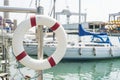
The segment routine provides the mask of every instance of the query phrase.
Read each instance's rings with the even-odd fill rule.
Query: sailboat
[[[94,33],[86,31],[85,31],[81,25],[80,23],[79,26],[79,32],[78,34],[80,38],[81,36],[81,40],[78,41],[80,42],[68,42],[66,54],[65,53],[64,59],[102,59],[111,58],[120,57],[120,43],[114,44],[112,39],[114,39],[119,42],[119,37],[111,37],[106,34],[108,33]],[[44,53],[48,56],[50,56],[55,50],[57,46],[57,42],[50,42],[52,43],[48,42],[50,43],[44,45]],[[84,41],[87,40],[89,41]],[[83,37],[83,41],[82,39]]]
[[[78,35],[80,39],[77,41],[70,40],[74,37],[68,38],[67,46],[67,50],[66,53],[64,57],[64,59],[102,59],[111,58],[120,57],[120,37],[108,36],[107,33],[95,33],[84,30],[83,26],[81,24],[77,25],[79,26],[79,30],[77,35]],[[45,56],[50,56],[56,49],[57,45],[57,41],[52,39],[52,36],[48,37],[50,38],[45,38],[44,41],[45,41],[43,47],[43,51]],[[25,43],[24,47],[28,54],[31,55],[37,55],[37,43],[35,42],[31,43]]]

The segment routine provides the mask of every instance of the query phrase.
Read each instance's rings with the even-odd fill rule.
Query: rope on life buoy
[[[35,70],[42,70],[50,68],[54,66],[58,63],[60,62],[60,61],[63,57],[65,53],[67,44],[66,35],[66,34],[61,24],[60,24],[54,19],[50,17],[41,15],[37,15],[39,16],[34,16],[29,19],[22,21],[18,26],[14,32],[12,43],[14,55],[15,55],[17,60],[25,66]],[[29,29],[32,27],[34,27],[38,25],[44,25],[48,27],[56,34],[56,38],[58,43],[56,50],[52,55],[45,59],[41,60],[34,59],[29,56],[24,49],[23,44],[24,35],[27,31]]]

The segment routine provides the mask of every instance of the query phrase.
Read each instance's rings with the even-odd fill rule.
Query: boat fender
[[[96,51],[94,46],[93,49],[93,55],[96,56]]]
[[[112,58],[113,56],[112,51],[112,47],[111,49],[110,47],[109,52],[111,56]]]
[[[42,15],[35,15],[37,16],[33,16],[29,19],[27,19],[21,22],[18,26],[14,32],[13,40],[12,41],[13,51],[17,60],[18,61],[24,65],[25,66],[35,70],[42,70],[50,68],[54,66],[58,63],[60,62],[60,61],[63,57],[65,53],[67,44],[66,35],[65,31],[62,25],[60,24],[54,19],[50,17]],[[37,26],[40,25],[44,25],[50,28],[56,35],[56,36],[58,43],[57,47],[55,51],[52,55],[45,59],[41,60],[34,59],[29,56],[24,49],[23,44],[23,42],[24,36],[28,29],[32,28],[31,27]]]
[[[82,53],[81,48],[79,48],[79,54],[81,57]]]

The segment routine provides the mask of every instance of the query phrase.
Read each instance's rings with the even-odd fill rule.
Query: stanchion
[[[41,59],[39,60],[43,59],[43,26],[42,25],[38,25],[36,32],[37,32],[36,37],[37,35],[38,47],[38,59]],[[38,5],[37,12],[39,14],[43,14],[43,7],[39,6]],[[43,80],[43,76],[42,71],[41,69],[39,72],[38,70],[38,74],[41,74],[38,76],[38,80]]]

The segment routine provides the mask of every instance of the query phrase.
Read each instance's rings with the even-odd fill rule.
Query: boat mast
[[[79,25],[78,25],[79,28],[79,25],[81,25],[81,0],[79,0]],[[79,40],[78,43],[81,42],[81,37],[79,37]],[[78,28],[78,29],[80,29]],[[78,36],[80,36],[78,35]]]
[[[56,7],[55,4],[56,0],[54,0],[53,5],[53,18],[55,18],[55,14],[56,10],[55,12]],[[55,33],[53,31],[53,42],[55,39]]]
[[[81,0],[79,0],[79,25],[81,22]]]
[[[4,18],[7,19],[9,18],[9,12],[4,12]],[[4,0],[4,6],[9,6],[9,0]]]
[[[55,18],[55,14],[56,10],[55,11],[56,7],[55,4],[56,0],[54,0],[53,7],[54,8],[53,11],[53,18]]]

